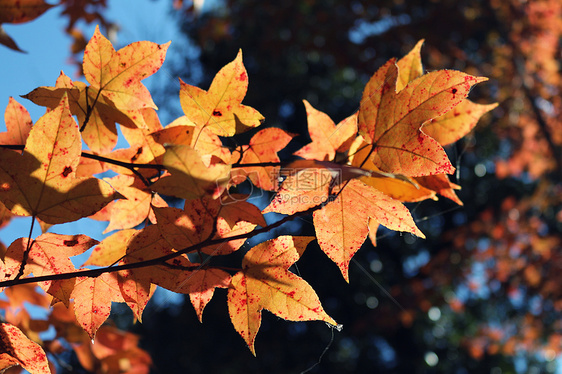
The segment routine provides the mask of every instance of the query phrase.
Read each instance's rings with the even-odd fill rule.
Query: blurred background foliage
[[[452,181],[462,186],[459,195],[465,205],[461,207],[445,199],[409,205],[427,240],[379,230],[376,249],[366,242],[350,265],[350,284],[346,284],[338,270],[315,246],[310,246],[295,270],[315,288],[328,313],[345,326],[341,333],[319,323],[289,323],[266,313],[257,342],[257,358],[253,358],[231,325],[224,307],[226,292],[219,291],[205,311],[204,323],[200,325],[190,304],[171,296],[152,302],[141,323],[133,325],[117,311],[116,323],[141,335],[141,346],[151,353],[156,373],[297,373],[313,366],[310,373],[534,373],[559,371],[562,348],[562,132],[561,66],[562,0],[351,0],[288,0],[284,1],[242,0],[173,1],[169,7],[186,40],[185,54],[167,63],[172,76],[180,76],[185,82],[207,88],[215,73],[242,49],[251,84],[244,103],[258,109],[266,118],[265,126],[276,126],[301,135],[291,145],[291,152],[308,142],[303,98],[337,122],[357,110],[365,82],[388,58],[404,56],[420,39],[425,39],[422,55],[426,70],[453,69],[491,78],[471,91],[470,100],[481,103],[499,102],[499,107],[483,118],[473,133],[447,150],[458,171]],[[110,30],[114,25],[104,19],[104,0],[67,1],[96,11],[83,20],[100,23]],[[152,93],[162,113],[178,113],[168,105],[177,94],[175,82]],[[81,14],[69,12],[69,32],[74,38],[73,53],[79,53],[83,36],[72,27]],[[303,234],[312,231],[310,220],[301,220]]]

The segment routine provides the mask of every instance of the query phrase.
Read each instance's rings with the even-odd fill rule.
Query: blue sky
[[[76,67],[69,63],[71,39],[64,31],[67,20],[60,17],[61,7],[54,7],[34,21],[18,25],[2,25],[6,31],[26,53],[18,53],[0,45],[0,109],[2,115],[11,96],[27,108],[34,123],[46,110],[19,96],[27,93],[40,86],[53,86],[61,70],[74,80],[79,80]],[[107,19],[117,23],[119,27],[115,48],[118,49],[132,42],[146,40],[161,44],[173,40],[167,55],[168,61],[182,46],[178,41],[176,23],[170,15],[172,1],[168,0],[120,0],[108,2]],[[65,234],[83,233],[101,241],[105,224],[85,219],[72,223],[53,227],[50,231]],[[7,246],[16,238],[27,236],[30,226],[30,218],[16,218],[6,227],[0,230],[0,240]],[[143,81],[149,89],[154,86],[163,85],[171,80],[178,81],[168,73],[165,62],[163,68],[153,77]],[[93,34],[95,24],[89,25],[79,24],[87,39]],[[40,235],[40,230],[36,227],[33,237]],[[0,131],[5,131],[5,125],[2,119]],[[178,112],[170,115],[176,116],[181,114],[178,101]]]

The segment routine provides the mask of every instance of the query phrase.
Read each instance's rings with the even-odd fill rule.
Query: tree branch
[[[262,233],[266,233],[277,227],[298,217],[308,215],[322,208],[326,203],[322,203],[305,211],[295,213],[267,226],[248,233],[220,239],[208,239],[197,244],[163,256],[149,260],[96,269],[83,270],[67,273],[63,273],[3,281],[0,282],[0,287],[8,287],[17,285],[48,281],[62,280],[80,277],[97,277],[105,273],[110,273],[125,270],[142,268],[151,266],[160,265],[167,261],[185,254],[196,251],[208,246],[225,243],[233,240],[244,239],[248,239]]]

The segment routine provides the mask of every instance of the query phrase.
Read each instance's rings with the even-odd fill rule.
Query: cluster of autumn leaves
[[[454,191],[459,188],[447,178],[454,170],[443,148],[468,133],[482,115],[496,105],[479,105],[466,99],[472,85],[486,80],[448,69],[423,74],[420,56],[421,41],[405,58],[384,64],[367,83],[358,111],[336,125],[329,117],[305,101],[311,143],[296,152],[298,160],[283,164],[277,155],[294,136],[274,126],[255,130],[265,119],[256,109],[241,104],[249,84],[241,53],[217,73],[208,91],[181,82],[180,101],[185,115],[162,127],[153,100],[141,80],[156,72],[164,61],[168,44],[137,42],[117,51],[98,29],[85,48],[83,68],[87,83],[75,82],[61,72],[54,87],[39,87],[23,97],[49,109],[33,126],[24,107],[11,98],[6,113],[7,132],[0,135],[0,200],[11,215],[32,216],[45,232],[41,236],[16,239],[4,252],[0,287],[36,283],[48,294],[54,307],[74,310],[75,320],[93,340],[110,314],[112,302],[127,303],[138,320],[157,286],[188,295],[200,319],[216,288],[228,288],[228,309],[233,325],[253,351],[263,308],[291,321],[321,320],[337,327],[336,321],[325,312],[312,286],[289,270],[315,238],[321,249],[338,266],[347,282],[349,261],[369,236],[374,245],[378,225],[424,237],[404,204],[443,196],[461,204]],[[307,213],[313,215],[316,237],[281,236],[259,244],[248,250],[238,271],[213,264],[213,258],[239,250],[248,238],[272,228],[262,215],[271,212],[286,214],[288,220]],[[38,347],[11,324],[4,324],[1,336],[4,346],[16,347],[0,359],[3,368],[17,363],[33,373],[48,372],[46,357],[37,369],[25,357],[41,357]],[[81,234],[63,235],[47,232],[51,226],[85,217],[108,222],[106,232],[114,232],[100,242]],[[235,186],[247,180],[260,190],[275,192],[272,202],[262,211],[235,192]],[[255,132],[248,143],[227,149],[221,139],[247,131]],[[69,258],[92,249],[89,259],[77,270]],[[117,123],[129,147],[115,150],[118,140]],[[37,354],[24,356],[18,349],[25,346]],[[183,200],[183,207],[170,206],[171,198]]]

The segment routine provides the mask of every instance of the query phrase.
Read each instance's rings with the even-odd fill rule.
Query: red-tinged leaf
[[[116,109],[112,102],[98,94],[99,90],[88,86],[82,82],[74,82],[61,72],[54,87],[40,87],[23,96],[38,105],[55,108],[65,93],[68,95],[72,114],[76,115],[82,131],[83,140],[94,153],[105,154],[111,151],[117,143],[117,134],[116,123],[133,128],[145,128],[150,127],[145,119],[144,110],[149,109]]]
[[[204,308],[211,301],[215,288],[228,288],[231,281],[231,275],[220,269],[206,268],[202,267],[193,271],[187,272],[182,272],[178,278],[175,285],[169,289],[175,292],[180,293],[189,294],[191,302],[201,323]]]
[[[156,286],[150,283],[147,279],[139,278],[139,274],[131,270],[125,270],[118,273],[119,286],[123,299],[132,311],[136,320],[142,323],[142,314],[148,302],[154,293]]]
[[[244,201],[238,201],[227,198],[216,200],[207,197],[200,199],[186,201],[184,209],[171,208],[155,209],[158,225],[163,237],[169,242],[170,246],[178,250],[195,245],[209,238],[215,225],[215,234],[212,239],[220,239],[247,233],[251,231],[258,225],[265,227],[266,223],[258,208],[254,205]],[[227,242],[202,248],[202,252],[211,255],[223,255],[231,253],[239,249],[246,239],[238,239]]]
[[[187,84],[180,80],[180,102],[185,115],[198,126],[207,127],[216,134],[222,136],[230,136],[258,126],[263,122],[264,118],[257,110],[241,104],[246,94],[248,83],[248,77],[242,61],[242,54],[240,50],[236,59],[222,68],[216,75],[208,91]]]
[[[208,128],[194,125],[187,117],[183,116],[174,121],[165,128],[159,131],[154,132],[150,135],[160,144],[187,145],[198,151],[202,156],[204,162],[209,166],[212,156],[215,156],[227,163],[231,158],[231,153],[228,148],[224,147],[219,137]]]
[[[245,145],[232,154],[232,162],[236,162],[240,159],[239,164],[242,166],[249,163],[272,163],[281,162],[277,153],[286,147],[294,136],[278,128],[267,128],[260,131],[253,136],[248,146]],[[242,173],[248,177],[255,186],[265,190],[272,191],[277,190],[278,182],[279,166],[268,166],[266,167],[245,167],[237,168],[231,174]]]
[[[376,242],[376,234],[378,229],[380,225],[375,219],[369,218],[369,224],[368,222],[369,231],[368,235],[372,245],[376,247],[377,243]]]
[[[416,202],[431,199],[437,200],[436,192],[430,188],[426,188],[422,186],[414,180],[406,177],[395,175],[386,176],[374,174],[363,177],[359,179],[366,184],[377,189],[392,198],[404,202]],[[352,166],[358,166],[362,164],[363,168],[375,173],[380,173],[379,169],[376,167],[371,159],[367,159],[370,148],[367,144],[358,137],[349,150],[353,154],[351,162]]]
[[[45,0],[21,0],[17,1],[9,0],[0,0],[0,23],[11,23],[15,24],[28,22],[38,17],[55,5],[48,4]]]
[[[69,258],[83,253],[96,244],[97,241],[84,235],[64,235],[49,233],[45,233],[33,240],[22,276],[28,276],[31,272],[35,276],[44,276],[72,272],[77,271]],[[16,276],[19,271],[29,240],[26,238],[21,238],[16,240],[11,244],[6,253],[4,275],[5,280],[12,279]],[[46,281],[38,283],[41,288],[61,301],[68,306],[69,299],[74,283],[74,279],[66,280]]]
[[[50,303],[50,297],[43,292],[38,292],[36,285],[32,284],[20,284],[22,285],[17,285],[6,288],[4,292],[7,298],[9,307],[13,309],[18,309],[24,307],[24,303],[29,303],[33,305],[39,306],[45,309],[49,307]]]
[[[419,77],[423,75],[423,68],[422,64],[420,51],[424,41],[423,39],[418,41],[412,50],[406,55],[397,61],[398,75],[396,85],[396,91],[398,92],[402,90],[408,83]]]
[[[197,199],[185,202],[189,204],[185,210],[174,208],[154,208],[155,212],[158,228],[162,236],[169,244],[170,248],[180,249],[192,246],[201,242],[209,237],[212,233],[214,222],[214,218],[218,212],[215,206],[208,206],[212,203],[207,199]]]
[[[145,108],[152,108],[157,109],[147,88],[140,81],[155,73],[161,66],[164,61],[166,52],[170,43],[160,45],[146,41],[133,43],[119,50],[115,51],[110,41],[101,34],[97,26],[94,34],[85,49],[83,69],[85,77],[92,87],[100,90],[102,96],[110,101],[117,109],[134,110]]]
[[[105,325],[98,330],[94,343],[91,347],[91,351],[96,358],[102,361],[102,365],[107,372],[122,372],[125,368],[129,374],[145,374],[149,372],[152,365],[152,361],[148,353],[138,347],[138,344],[140,339],[138,335],[120,330],[115,327]]]
[[[242,265],[243,269],[233,276],[228,293],[228,307],[231,320],[235,328],[247,343],[251,351],[255,355],[254,341],[261,323],[261,310],[266,309],[285,320],[298,321],[321,320],[336,326],[336,322],[326,314],[322,307],[318,297],[310,285],[301,278],[287,270],[291,265],[299,259],[312,237],[300,237],[282,236],[254,246],[245,256]]]
[[[467,99],[462,101],[450,111],[439,117],[432,120],[424,125],[422,131],[436,140],[443,146],[453,143],[468,134],[475,126],[482,115],[495,108],[498,104],[483,105],[474,103]],[[423,70],[420,51],[423,44],[424,40],[420,40],[412,50],[405,56],[397,62],[399,73],[395,90],[400,91],[410,82],[423,75]]]
[[[85,277],[78,277],[71,297],[74,298],[74,310],[77,321],[88,334],[93,340],[97,330],[109,316],[111,308],[111,301],[122,302],[124,301],[120,291],[118,281],[114,273],[105,273],[95,278]]]
[[[93,250],[89,258],[83,265],[84,266],[90,265],[104,267],[109,266],[116,263],[124,257],[126,253],[128,241],[138,231],[133,229],[129,229],[127,230],[120,230],[102,240]]]
[[[453,143],[465,136],[475,127],[479,119],[486,113],[497,107],[497,103],[485,105],[474,103],[466,98],[450,111],[441,116],[430,121],[422,127],[422,131],[433,138],[443,146]]]
[[[304,211],[315,206],[322,204],[328,200],[329,189],[332,181],[333,175],[329,169],[322,169],[305,169],[288,176],[283,182],[275,197],[272,201],[262,212],[264,213],[274,212],[284,214],[291,215],[297,212]]]
[[[436,141],[422,132],[420,128],[426,122],[447,112],[464,100],[473,85],[487,79],[470,76],[457,71],[444,70],[432,72],[417,78],[397,93],[396,90],[397,70],[392,59],[377,71],[366,86],[359,111],[358,122],[359,133],[373,146],[369,157],[381,171],[415,177],[435,174],[452,173],[454,169],[441,145]]]
[[[81,148],[80,134],[77,126],[71,116],[68,105],[66,94],[58,106],[40,118],[29,134],[23,154],[21,155],[6,149],[0,149],[0,199],[14,214],[37,217],[47,223],[60,223],[69,222],[93,214],[115,198],[113,189],[104,182],[94,178],[76,178],[75,173],[80,158]]]
[[[174,196],[179,198],[190,199],[198,198],[207,195],[211,195],[216,198],[221,195],[228,180],[228,173],[230,170],[230,165],[220,164],[214,164],[206,166],[198,152],[190,147],[181,145],[167,147],[163,159],[163,164],[171,174],[162,178],[152,185],[152,189],[164,195]]]
[[[115,230],[119,230],[132,228],[147,220],[153,223],[156,222],[151,206],[164,207],[168,204],[157,194],[153,194],[139,179],[123,175],[119,175],[112,178],[104,180],[126,199],[114,200],[104,208],[109,216],[109,224],[106,228],[103,233],[106,233]]]
[[[304,100],[307,113],[308,125],[309,134],[312,142],[299,150],[294,154],[307,159],[321,160],[329,161],[334,159],[336,152],[343,144],[348,142],[357,132],[357,114],[354,114],[342,121],[336,126],[329,116],[324,113],[313,108],[308,101]]]
[[[440,174],[436,175],[415,178],[415,181],[422,186],[432,190],[462,206],[463,204],[454,191],[462,189],[460,186],[449,181],[449,175]]]
[[[0,144],[17,145],[24,145],[31,130],[33,124],[28,111],[14,99],[10,97],[8,106],[5,111],[4,119],[7,128],[7,132],[0,133]]]
[[[313,218],[319,245],[329,258],[337,264],[345,279],[349,281],[348,273],[349,263],[351,259],[364,242],[369,232],[369,218],[392,230],[408,232],[423,238],[423,234],[416,226],[407,208],[398,201],[393,199],[360,181],[350,180],[335,199],[319,210],[313,213]]]
[[[216,223],[216,232],[213,239],[221,239],[249,233],[254,230],[256,226],[266,227],[267,225],[260,210],[254,205],[246,201],[242,200],[240,195],[229,195],[220,200],[220,206],[219,211],[215,219]],[[211,255],[224,255],[229,254],[239,249],[247,239],[242,238],[215,245],[203,247],[202,252]]]
[[[193,265],[185,256],[179,256],[166,263],[181,268],[174,268],[163,265],[153,266],[129,270],[120,274],[121,278],[120,285],[124,299],[134,312],[139,320],[143,310],[151,295],[151,283],[159,285],[165,286],[175,285],[178,277],[181,273],[183,268],[188,268]],[[144,228],[131,237],[127,249],[127,254],[121,262],[125,264],[134,263],[152,260],[175,252],[168,242],[161,234],[159,229],[155,224]],[[172,208],[155,208],[166,210]]]
[[[19,365],[31,374],[51,374],[47,357],[43,349],[36,343],[27,338],[17,327],[7,323],[0,323],[0,371],[3,371],[15,365]]]

